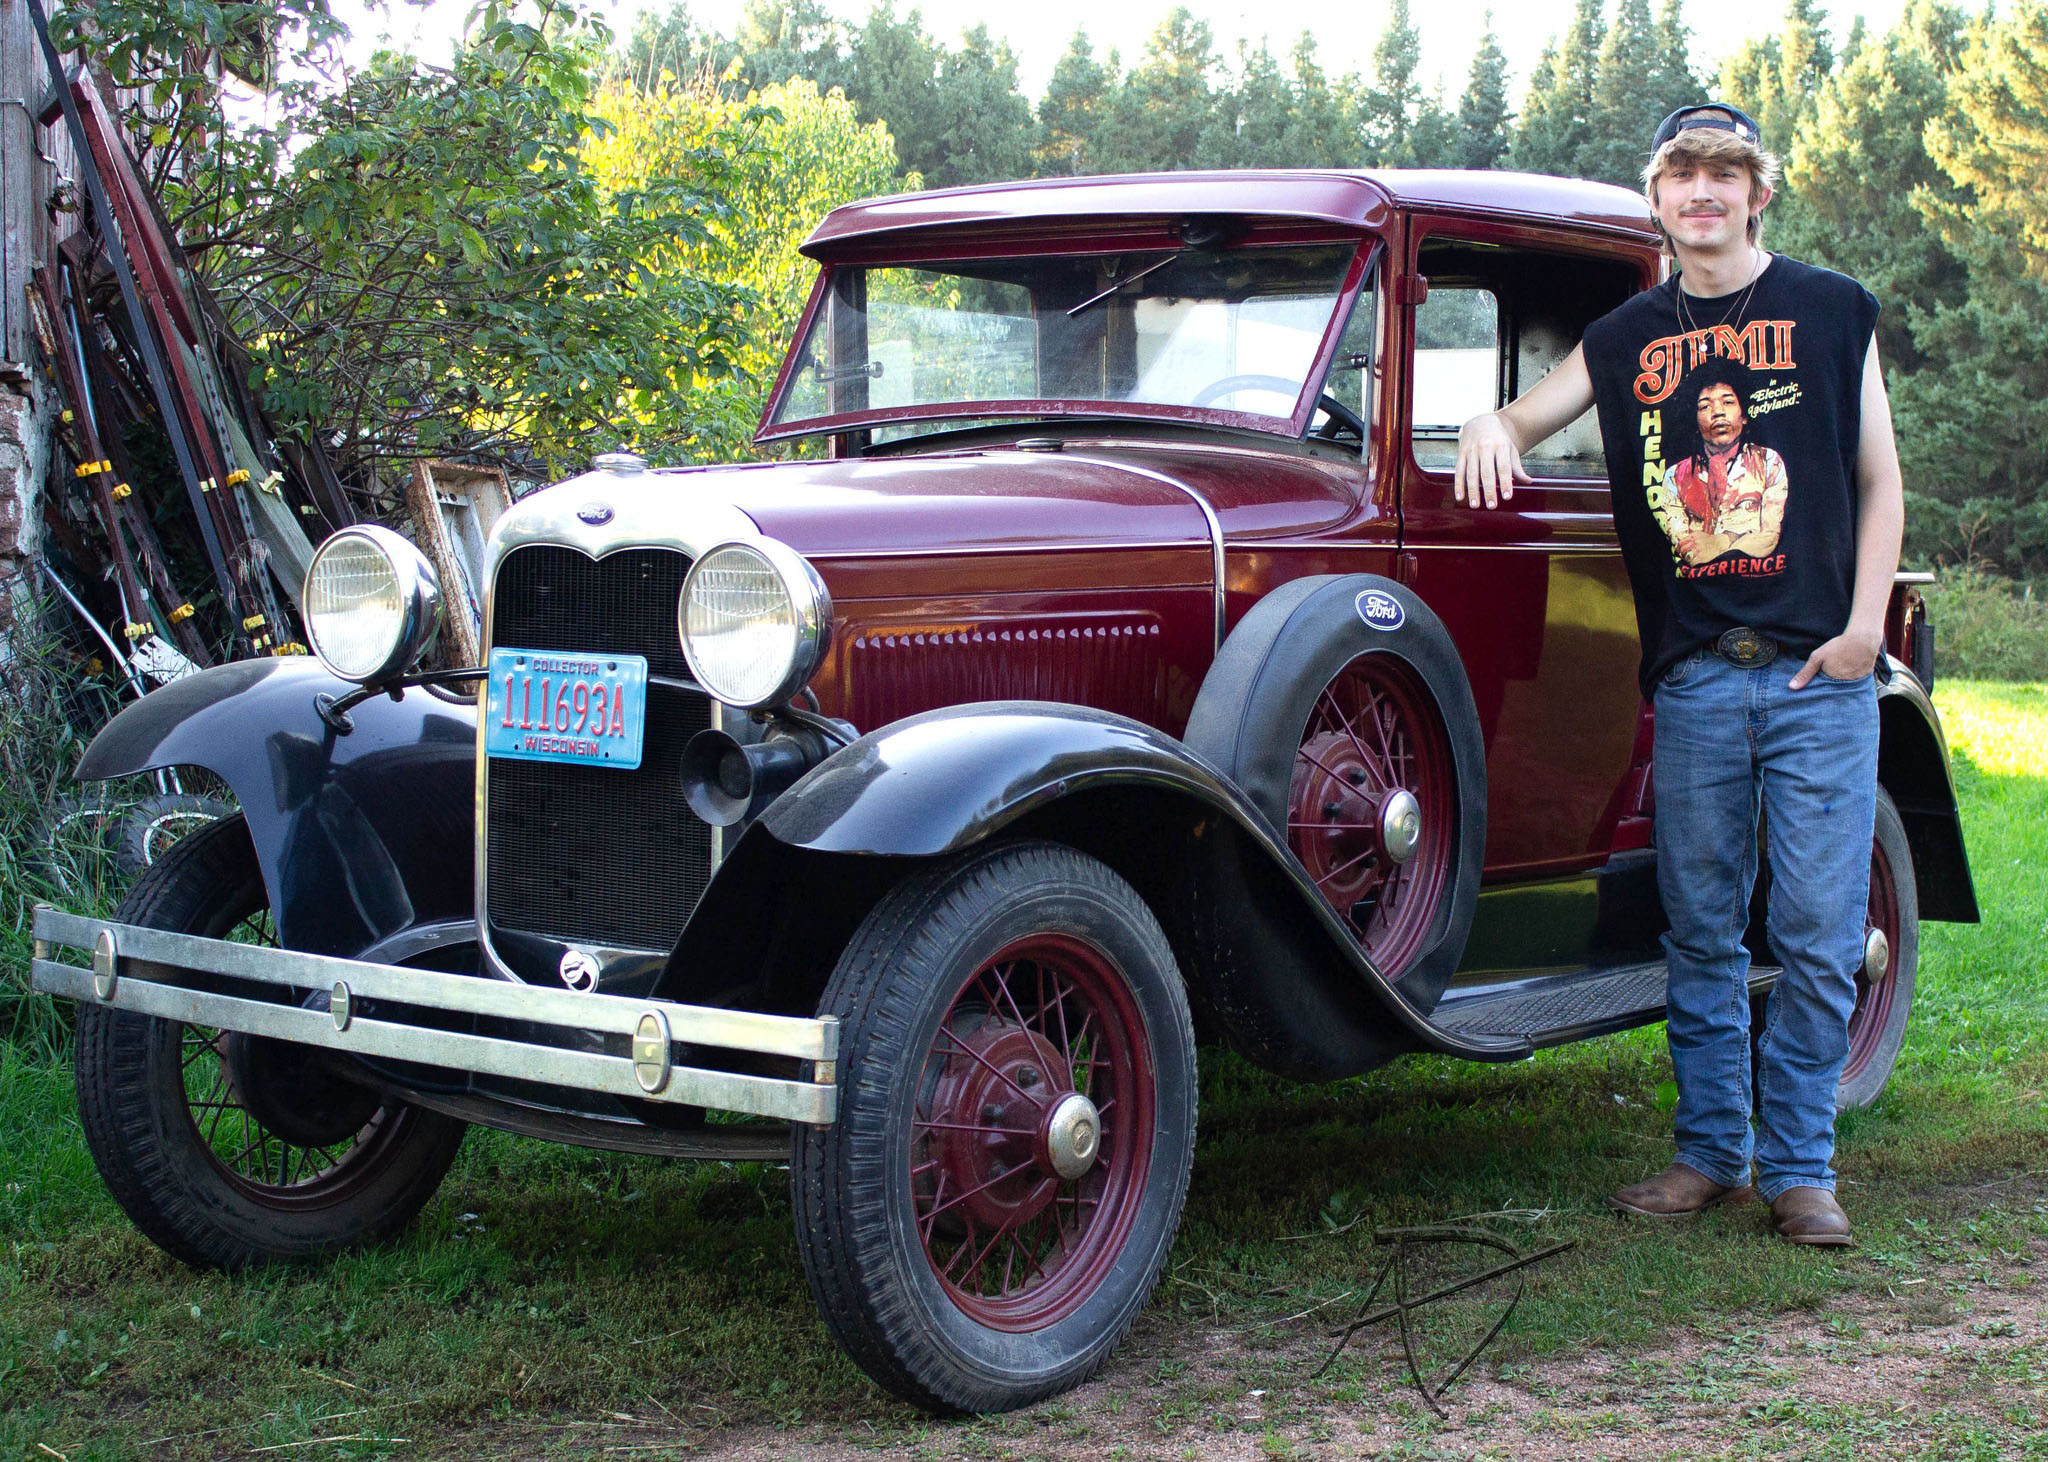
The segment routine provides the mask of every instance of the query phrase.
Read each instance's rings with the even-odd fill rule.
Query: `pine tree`
[[[1416,73],[1420,60],[1420,36],[1412,21],[1408,0],[1393,0],[1387,22],[1374,48],[1374,82],[1366,97],[1365,125],[1367,149],[1379,166],[1409,166],[1415,161],[1411,136],[1423,99]]]
[[[1153,32],[1142,59],[1113,93],[1108,110],[1110,122],[1098,141],[1098,160],[1106,171],[1184,170],[1197,155],[1215,108],[1212,82],[1217,66],[1211,29],[1185,6],[1175,6]]]
[[[940,121],[935,141],[937,154],[926,174],[926,186],[944,187],[1017,178],[1029,172],[1032,119],[1029,105],[1018,89],[1016,60],[1007,43],[995,41],[984,23],[963,32],[960,50],[942,52],[939,67],[936,110]]]
[[[1578,175],[1637,188],[1655,129],[1668,111],[1644,82],[1658,47],[1648,0],[1621,0],[1616,19],[1600,52],[1587,140],[1577,153],[1575,170]]]
[[[1354,74],[1333,84],[1318,62],[1313,32],[1304,30],[1291,52],[1293,103],[1282,150],[1289,165],[1309,167],[1360,167],[1366,162],[1361,141],[1361,88]]]
[[[1651,62],[1643,79],[1646,93],[1655,100],[1648,110],[1655,113],[1659,123],[1672,112],[1707,99],[1704,86],[1694,71],[1690,59],[1691,35],[1683,20],[1680,0],[1666,0],[1658,18]],[[1646,152],[1650,138],[1646,136],[1643,144]]]
[[[1959,68],[1950,80],[1948,109],[1926,129],[1928,153],[1952,183],[1972,196],[1968,202],[1924,190],[1917,198],[1969,275],[1962,303],[1938,307],[1914,327],[1915,340],[1935,358],[1935,365],[1900,382],[1901,445],[1917,538],[1938,533],[1942,555],[2035,575],[2048,571],[2048,503],[2037,487],[2048,475],[2048,353],[2041,350],[2041,321],[2048,318],[2048,203],[2040,184],[2048,163],[2048,2],[2020,0],[2003,20],[1986,15],[1973,24]]]
[[[759,89],[795,78],[814,80],[823,92],[846,83],[844,28],[818,0],[747,0],[734,35],[744,78]]]
[[[1076,175],[1093,172],[1093,138],[1102,124],[1106,101],[1113,79],[1110,70],[1095,60],[1085,29],[1078,29],[1054,68],[1039,107],[1037,141],[1034,150],[1038,175]]]
[[[906,171],[918,172],[929,183],[932,169],[940,162],[939,137],[945,124],[939,109],[938,74],[941,47],[925,32],[919,10],[898,19],[892,0],[879,0],[853,38],[847,60],[846,94],[856,105],[861,122],[885,121],[895,139],[899,157]]]
[[[1486,28],[1472,62],[1465,91],[1458,107],[1459,148],[1457,166],[1476,169],[1497,168],[1508,149],[1511,114],[1506,91],[1507,62],[1497,42],[1490,9],[1486,14]]]
[[[1289,131],[1296,105],[1294,90],[1263,40],[1256,49],[1240,44],[1236,83],[1228,95],[1220,98],[1215,120],[1199,161],[1205,166],[1244,167],[1272,167],[1301,165],[1289,152]]]
[[[1523,109],[1522,124],[1509,151],[1514,166],[1527,171],[1571,175],[1588,140],[1599,57],[1605,32],[1600,0],[1575,0],[1573,19],[1561,44],[1546,48]]]

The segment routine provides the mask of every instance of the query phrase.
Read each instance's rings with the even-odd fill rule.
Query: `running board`
[[[1663,960],[1644,964],[1587,969],[1566,974],[1550,973],[1447,993],[1430,1016],[1431,1025],[1463,1039],[1521,1040],[1532,1049],[1564,1044],[1660,1021],[1666,1016],[1667,967]],[[1752,965],[1748,985],[1753,996],[1768,990],[1780,973],[1776,967]]]

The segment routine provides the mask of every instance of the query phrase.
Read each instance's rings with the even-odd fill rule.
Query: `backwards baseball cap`
[[[1727,131],[1753,146],[1760,146],[1760,130],[1756,122],[1744,112],[1726,103],[1708,102],[1680,108],[1666,117],[1656,130],[1651,149],[1652,156],[1683,130],[1698,128]]]

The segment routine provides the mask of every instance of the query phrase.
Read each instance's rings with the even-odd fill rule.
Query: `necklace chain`
[[[1732,317],[1739,332],[1749,299],[1762,272],[1760,252],[1752,247],[1753,268],[1749,279],[1735,301],[1712,328],[1726,326]],[[1678,315],[1688,334],[1697,334],[1701,331],[1686,302],[1686,292],[1681,275],[1676,284]]]

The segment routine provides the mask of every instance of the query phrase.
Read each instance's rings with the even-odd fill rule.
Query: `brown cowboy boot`
[[[1782,1238],[1792,1243],[1815,1246],[1854,1247],[1849,1221],[1832,1191],[1816,1187],[1795,1187],[1783,1191],[1771,1204],[1771,1226]]]
[[[1751,1184],[1731,1185],[1719,1184],[1689,1166],[1675,1162],[1664,1170],[1648,1179],[1618,1191],[1608,1198],[1609,1206],[1622,1214],[1658,1218],[1679,1218],[1691,1216],[1713,1206],[1748,1202],[1756,1196]]]

